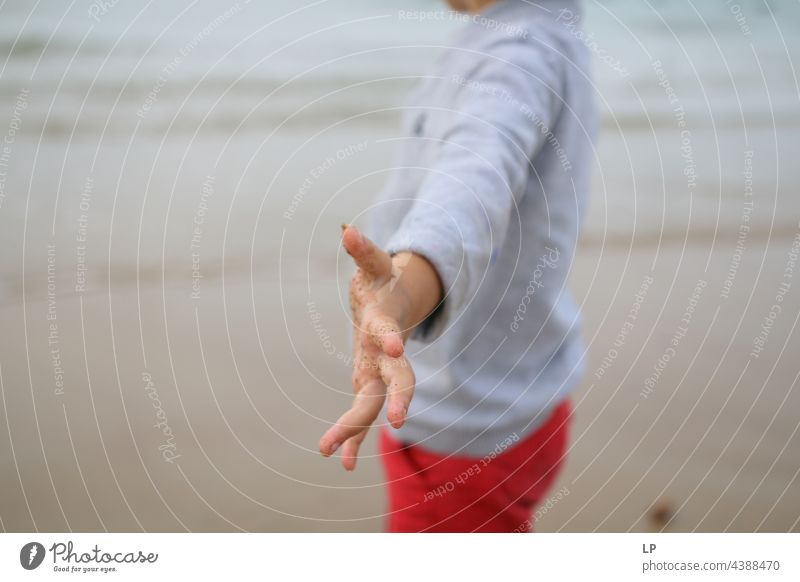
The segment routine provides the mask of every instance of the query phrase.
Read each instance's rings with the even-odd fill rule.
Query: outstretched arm
[[[392,256],[377,247],[354,227],[345,226],[342,235],[343,246],[358,266],[350,284],[350,303],[354,328],[353,339],[354,359],[352,381],[355,396],[352,406],[321,438],[319,446],[323,456],[331,456],[342,445],[342,463],[346,470],[354,470],[359,446],[388,398],[387,415],[390,425],[397,429],[404,423],[415,385],[414,373],[404,353],[404,343],[411,331],[431,313],[443,298],[442,286],[436,271],[424,257],[410,252],[401,252]]]

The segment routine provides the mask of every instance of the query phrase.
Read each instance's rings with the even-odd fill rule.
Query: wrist
[[[431,263],[423,256],[409,251],[403,251],[392,256],[392,279],[389,285],[392,293],[400,293],[406,305],[403,327],[409,332],[427,318],[443,299],[443,287],[437,271]]]

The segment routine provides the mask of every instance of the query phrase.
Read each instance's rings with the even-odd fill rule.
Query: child
[[[587,50],[574,31],[581,12],[575,1],[450,0],[451,8],[468,13],[468,22],[411,97],[405,111],[403,144],[396,174],[382,193],[378,215],[371,225],[372,242],[352,226],[344,227],[343,245],[358,266],[349,291],[354,324],[354,405],[322,437],[319,450],[327,457],[341,447],[342,463],[349,471],[355,467],[358,448],[386,402],[389,428],[381,427],[379,445],[389,490],[389,531],[527,531],[532,510],[545,496],[563,462],[571,413],[568,395],[581,378],[583,357],[577,308],[567,293],[566,282],[587,197],[595,119]]]

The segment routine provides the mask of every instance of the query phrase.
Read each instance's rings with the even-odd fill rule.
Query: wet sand
[[[99,276],[91,291],[76,293],[60,280],[55,306],[57,330],[53,337],[47,316],[53,305],[45,295],[6,300],[0,310],[2,378],[0,517],[5,530],[218,531],[380,531],[384,500],[373,433],[365,444],[357,472],[350,474],[315,452],[318,437],[349,401],[346,319],[340,294],[344,279],[334,268],[318,269],[309,296],[304,261],[296,257],[271,266],[205,277],[194,300],[190,271],[167,279],[164,285],[144,277],[139,286],[123,277],[103,292]],[[797,531],[800,512],[797,364],[800,293],[792,288],[758,358],[748,357],[782,278],[792,237],[780,236],[772,240],[749,240],[728,299],[719,296],[730,260],[730,248],[720,249],[705,271],[709,251],[701,245],[666,244],[628,248],[583,243],[574,264],[573,287],[585,314],[585,337],[589,346],[587,378],[575,396],[575,421],[568,464],[557,486],[569,491],[542,515],[540,531],[645,531],[659,527],[650,517],[652,506],[664,504],[676,512],[669,531]],[[672,356],[651,392],[644,385],[680,327],[698,280],[707,282]],[[632,327],[600,378],[595,375],[628,317],[645,278],[653,277]],[[57,348],[64,389],[57,388],[52,348]]]

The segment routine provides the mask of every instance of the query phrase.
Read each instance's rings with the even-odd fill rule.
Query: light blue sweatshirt
[[[500,0],[471,20],[451,41],[406,104],[403,138],[398,163],[380,197],[367,232],[390,253],[409,250],[426,257],[436,268],[447,294],[436,313],[408,340],[407,351],[418,381],[406,424],[394,435],[437,452],[483,457],[511,439],[521,439],[536,428],[579,381],[583,370],[584,349],[579,336],[579,313],[566,287],[589,187],[596,121],[588,53],[576,24],[580,9],[575,2]]]

